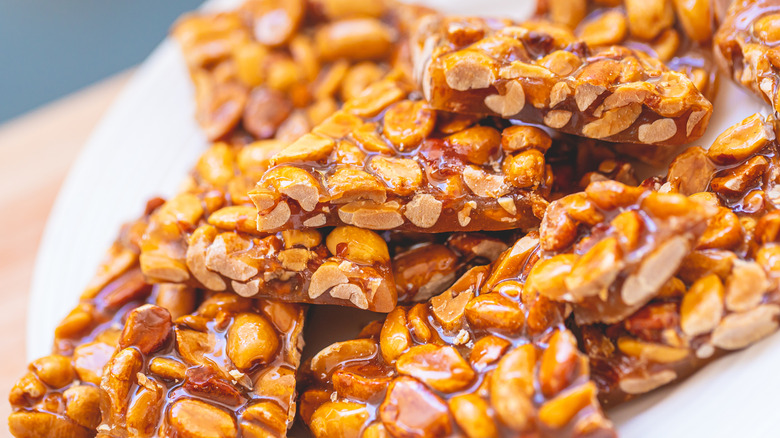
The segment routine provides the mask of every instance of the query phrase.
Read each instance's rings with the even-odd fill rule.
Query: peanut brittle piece
[[[150,281],[183,284],[215,291],[233,291],[242,296],[272,298],[290,302],[337,304],[384,312],[392,310],[396,303],[396,294],[387,246],[383,239],[374,232],[349,226],[337,227],[326,235],[317,230],[291,230],[270,234],[257,232],[255,208],[250,205],[246,192],[250,180],[258,178],[267,167],[267,160],[273,152],[280,149],[278,140],[264,140],[241,146],[216,143],[201,156],[191,175],[190,182],[183,191],[167,201],[149,217],[149,223],[141,240],[140,267]]]
[[[772,117],[765,119],[756,114],[731,127],[718,137],[708,151],[698,147],[691,148],[679,156],[671,165],[666,180],[652,185],[662,192],[682,193],[716,211],[673,277],[666,282],[653,300],[625,320],[606,326],[581,326],[582,345],[592,362],[594,379],[598,382],[603,403],[613,405],[690,375],[720,355],[747,347],[778,330],[780,323],[780,239],[780,213],[776,187],[778,180],[778,146]]]
[[[721,206],[721,212],[712,220],[697,246],[683,261],[678,273],[664,285],[661,292],[649,303],[623,321],[607,326],[583,326],[581,335],[586,352],[591,359],[594,378],[598,383],[602,401],[607,405],[614,405],[690,375],[711,361],[729,352],[746,348],[778,330],[780,326],[780,266],[776,261],[780,251],[775,230],[780,226],[780,215],[776,210],[757,219],[754,230],[749,229],[750,220],[743,225],[730,209]],[[711,237],[720,236],[717,243]]]
[[[540,261],[532,269],[525,286],[527,290],[541,294],[553,300],[573,303],[575,319],[578,324],[600,322],[611,323],[623,320],[658,294],[665,283],[673,276],[705,230],[709,219],[714,215],[714,208],[680,194],[660,193],[639,187],[633,187],[609,180],[593,182],[582,192],[566,196],[550,204],[540,228]]]
[[[248,0],[235,10],[212,13],[198,13],[183,17],[173,29],[173,35],[179,41],[195,86],[196,118],[210,140],[226,139],[247,133],[256,139],[274,138],[290,141],[305,133],[339,108],[343,102],[357,96],[367,85],[380,79],[393,68],[408,70],[408,51],[405,44],[409,29],[418,16],[429,13],[425,8],[397,3],[391,0],[364,0],[352,2],[325,0],[310,1],[298,0]]]
[[[536,227],[547,203],[552,175],[543,155],[552,142],[548,134],[538,128],[527,126],[512,126],[500,119],[465,116],[435,111],[403,82],[388,80],[373,84],[362,97],[352,101],[308,134],[271,158],[271,167],[248,194],[258,209],[257,230],[266,232],[347,224],[374,230],[394,229],[427,232],[520,229]]]
[[[122,438],[130,435],[196,437],[285,436],[295,414],[295,374],[300,360],[304,306],[259,299],[253,300],[226,293],[214,293],[207,297],[195,312],[173,320],[165,309],[149,304],[133,310],[128,317],[115,352],[106,367],[100,386],[105,393],[102,424],[98,428],[98,437]]]
[[[669,69],[660,61],[641,51],[619,46],[591,47],[577,39],[566,27],[536,22],[514,23],[504,20],[429,17],[424,19],[413,39],[415,74],[426,98],[435,109],[480,114],[488,114],[540,124],[571,134],[608,141],[665,145],[679,145],[695,140],[704,133],[713,107],[686,75]]]
[[[780,36],[780,2],[773,0],[736,0],[730,7],[722,24],[714,38],[714,51],[723,71],[727,73],[735,82],[751,91],[769,104],[775,113],[780,112],[780,98],[778,94],[780,83],[780,50],[778,46]]]
[[[597,388],[590,378],[587,358],[577,350],[575,337],[563,326],[564,306],[523,292],[521,282],[539,239],[525,236],[502,255],[493,265],[473,268],[444,293],[414,307],[397,307],[384,322],[368,326],[360,338],[334,344],[322,350],[303,366],[300,415],[316,437],[348,436],[427,437],[465,436],[470,437],[524,436],[555,437],[593,436],[604,437],[616,436],[610,422],[605,418],[597,401]]]
[[[780,293],[777,280],[780,270],[773,262],[777,237],[773,230],[780,229],[780,215],[776,215],[777,143],[772,116],[766,120],[755,114],[725,131],[707,151],[698,147],[688,149],[673,162],[665,179],[648,181],[644,185],[658,191],[660,195],[681,194],[708,210],[705,229],[695,232],[696,238],[674,272],[639,310],[606,325],[583,323],[581,303],[574,303],[575,331],[591,361],[592,375],[599,388],[599,399],[607,406],[615,405],[669,383],[685,378],[719,356],[748,346],[777,330]],[[580,236],[583,224],[598,233],[595,239],[589,236],[573,246],[574,250],[583,244],[591,250],[603,244],[604,236],[620,228],[630,231],[630,221],[611,220],[609,224],[588,225],[598,220],[584,202],[578,207],[567,207],[565,211],[576,219],[574,235]],[[548,270],[550,285],[564,289],[581,283],[570,277],[569,261],[561,257],[560,271]],[[569,215],[556,220],[554,212],[561,206],[553,202],[546,217],[562,231],[571,225]],[[588,273],[597,278],[601,267],[615,266],[606,257]],[[526,284],[526,290],[533,291],[537,266],[543,268],[539,261]],[[640,210],[644,222],[651,216]],[[621,187],[612,183],[598,182],[616,188]],[[612,199],[602,194],[598,199]]]
[[[112,245],[98,271],[82,295],[79,303],[55,329],[54,354],[31,361],[28,373],[13,386],[8,398],[13,410],[8,421],[11,434],[19,438],[68,437],[94,437],[101,418],[99,386],[104,367],[116,348],[126,315],[134,308],[149,303],[165,308],[171,314],[177,316],[193,312],[200,294],[186,286],[170,284],[151,285],[145,282],[138,265],[138,241],[150,212],[161,204],[158,199],[149,203],[145,217],[124,227],[117,241]]]

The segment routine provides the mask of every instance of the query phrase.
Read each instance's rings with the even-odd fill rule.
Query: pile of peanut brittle
[[[16,438],[234,437],[284,437],[298,420],[316,437],[614,437],[617,433],[604,410],[690,375],[722,355],[745,348],[779,329],[780,319],[780,144],[775,116],[751,115],[719,135],[712,145],[694,146],[707,128],[721,73],[763,98],[775,115],[780,111],[780,0],[577,0],[538,0],[536,16],[522,23],[500,18],[458,17],[395,0],[247,0],[235,10],[187,15],[172,27],[195,86],[195,116],[211,146],[203,152],[175,197],[150,200],[140,217],[124,226],[74,308],[56,328],[52,354],[34,361],[10,392],[10,431]],[[307,309],[326,303],[383,313],[354,337],[302,357]],[[666,173],[640,182],[633,164],[669,163]]]

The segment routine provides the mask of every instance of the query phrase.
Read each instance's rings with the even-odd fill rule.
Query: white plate
[[[135,217],[142,211],[145,200],[154,195],[170,196],[207,143],[193,120],[192,88],[178,49],[172,41],[165,41],[140,68],[97,128],[76,162],[61,190],[50,216],[39,251],[30,297],[27,351],[30,359],[47,354],[52,343],[54,327],[73,306],[122,223]],[[682,383],[609,412],[624,437],[761,437],[778,436],[780,417],[777,413],[775,398],[780,386],[780,336],[774,336],[746,350],[719,360]],[[374,315],[341,308],[314,308],[312,320],[307,327],[308,352],[316,351],[331,342],[346,339]],[[707,134],[698,144],[707,145],[724,129],[756,111],[766,111],[765,106],[724,79],[715,105],[716,109]],[[533,2],[526,0],[482,0],[478,1],[428,0],[428,4],[454,13],[513,16],[520,19],[532,9]],[[230,7],[236,0],[209,2],[208,7]]]

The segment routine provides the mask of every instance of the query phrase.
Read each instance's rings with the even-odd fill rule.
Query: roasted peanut
[[[348,436],[358,437],[363,425],[369,415],[364,406],[355,403],[337,402],[330,402],[322,405],[313,413],[309,424],[313,434],[315,437]]]
[[[578,33],[580,38],[585,42],[592,46],[606,46],[620,43],[626,37],[628,24],[625,16],[623,12],[618,10],[610,10],[590,20],[583,23]]]
[[[410,150],[415,147],[433,131],[435,123],[435,114],[424,101],[418,101],[414,102],[409,100],[399,102],[389,107],[384,117],[383,132],[386,137],[401,151]]]
[[[394,31],[376,19],[366,18],[356,18],[352,19],[345,19],[322,26],[315,32],[315,45],[323,60],[334,60],[340,58],[355,60],[368,60],[386,57],[389,52],[395,39]]]
[[[419,437],[428,436],[439,436],[449,434],[451,430],[450,420],[446,404],[436,395],[415,379],[407,377],[402,377],[395,380],[388,389],[387,395],[379,408],[379,417],[389,432],[394,435],[402,435]]]
[[[396,363],[396,368],[400,374],[414,377],[436,390],[449,393],[460,390],[471,384],[475,377],[473,370],[453,347],[438,347],[430,344],[413,347],[399,357]]]
[[[243,313],[236,316],[228,332],[226,353],[239,370],[247,370],[255,364],[266,364],[272,358],[279,348],[279,342],[275,331],[268,321],[262,316],[254,313]]]

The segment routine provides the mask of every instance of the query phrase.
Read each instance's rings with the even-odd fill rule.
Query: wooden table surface
[[[0,365],[0,420],[3,424],[10,412],[7,395],[15,380],[22,376],[26,370],[25,338],[29,288],[40,239],[50,211],[64,178],[92,130],[128,79],[131,72],[124,72],[4,124],[0,125],[0,217],[0,328],[0,351],[3,355]],[[0,426],[0,437],[7,434],[6,426]]]

